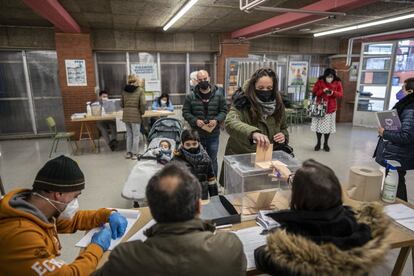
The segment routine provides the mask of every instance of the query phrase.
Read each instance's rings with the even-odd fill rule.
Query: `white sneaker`
[[[131,154],[133,153],[127,152],[125,156],[126,159],[131,159],[133,155]]]
[[[137,155],[133,154],[131,154],[131,160],[137,160],[138,159]]]

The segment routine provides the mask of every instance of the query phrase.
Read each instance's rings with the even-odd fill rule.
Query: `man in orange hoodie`
[[[85,185],[84,175],[75,161],[65,156],[61,156],[47,162],[37,175],[32,190],[21,189],[12,191],[0,199],[0,275],[90,275],[95,269],[104,252],[109,248],[111,239],[116,239],[124,234],[127,224],[127,220],[115,211],[103,208],[96,211],[78,211],[78,204],[77,199]],[[108,221],[111,228],[105,228],[94,234],[89,245],[72,263],[68,264],[57,258],[60,254],[61,246],[57,233],[73,233],[79,230],[87,230],[104,225]]]

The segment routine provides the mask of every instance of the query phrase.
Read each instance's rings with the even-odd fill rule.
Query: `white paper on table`
[[[138,231],[128,239],[128,243],[130,241],[140,240],[144,241],[148,238],[144,235],[145,230],[149,228],[155,224],[156,224],[156,221],[152,219],[144,226]]]
[[[247,259],[247,267],[248,269],[255,268],[254,251],[257,248],[261,246],[266,244],[266,235],[261,235],[262,231],[263,231],[262,227],[252,227],[243,229],[240,230],[232,232],[235,233],[241,241],[243,245],[243,249]]]
[[[128,232],[138,219],[140,216],[140,211],[136,210],[124,209],[116,209],[117,211],[127,219],[128,223],[127,227],[125,231],[124,235],[114,240],[111,239],[111,243],[109,249],[109,250],[113,250],[114,247],[119,244],[122,239],[127,232],[128,234]],[[98,227],[90,230],[75,246],[80,247],[86,247],[90,244],[93,234],[100,231],[102,227]],[[109,223],[107,223],[103,226],[110,229]]]
[[[407,228],[411,230],[412,231],[414,231],[414,218],[408,218],[410,219],[405,219],[397,220],[398,223]]]
[[[385,212],[388,216],[397,221],[403,219],[414,219],[414,209],[411,208],[403,204],[393,204],[391,205],[385,206],[384,209]]]

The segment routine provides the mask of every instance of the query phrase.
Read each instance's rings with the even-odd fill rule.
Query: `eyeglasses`
[[[292,185],[295,174],[293,173],[294,174],[290,174],[288,177],[287,182],[290,189],[292,188]]]

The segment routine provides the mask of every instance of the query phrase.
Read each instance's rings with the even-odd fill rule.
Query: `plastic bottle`
[[[382,200],[385,202],[390,203],[394,203],[396,199],[396,197],[398,186],[398,181],[399,177],[398,176],[397,167],[399,167],[402,165],[398,162],[393,160],[387,161],[387,163],[388,174],[385,178],[383,186],[382,196]]]
[[[92,103],[90,102],[85,103],[87,104],[86,108],[87,112],[87,116],[92,116],[92,112],[90,104]]]

